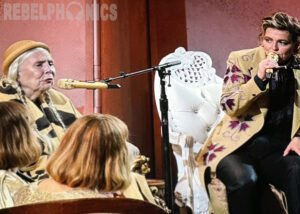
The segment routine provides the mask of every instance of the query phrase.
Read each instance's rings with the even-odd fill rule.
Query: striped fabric
[[[44,136],[44,140],[40,140],[43,148],[43,152],[39,160],[29,166],[23,168],[18,171],[18,175],[22,177],[25,181],[31,182],[45,178],[47,175],[45,172],[46,161],[49,156],[57,147],[64,134],[65,131],[63,126],[67,127],[73,123],[75,119],[82,116],[75,107],[67,97],[61,93],[53,89],[49,89],[48,93],[64,125],[59,121],[47,100],[47,96],[41,95],[40,97],[35,103],[25,97],[26,106],[35,122],[38,131],[38,135]],[[0,101],[16,100],[22,103],[21,99],[16,91],[13,87],[6,85],[1,82],[0,85]]]

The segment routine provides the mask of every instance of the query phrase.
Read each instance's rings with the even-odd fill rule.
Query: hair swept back
[[[279,30],[287,31],[291,34],[293,43],[294,42],[300,42],[300,24],[297,18],[291,16],[284,12],[276,12],[268,16],[264,17],[262,20],[261,28],[261,32],[259,36],[260,41],[262,41],[264,35],[268,27],[269,28],[273,28]]]
[[[50,158],[46,168],[50,176],[59,183],[65,184],[71,187],[79,187],[93,189],[107,192],[125,189],[130,184],[128,153],[126,143],[128,136],[128,129],[125,123],[119,119],[111,115],[105,114],[96,114],[88,115],[78,119],[72,124],[66,132],[59,146]]]
[[[12,101],[5,102],[0,102],[0,163],[0,169],[9,169],[17,167],[20,168],[28,165],[33,163],[38,160],[42,152],[41,147],[31,127],[29,122],[30,118],[25,106],[18,102]]]

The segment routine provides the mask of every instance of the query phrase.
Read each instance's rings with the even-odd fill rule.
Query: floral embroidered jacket
[[[217,126],[200,151],[196,158],[197,162],[200,166],[199,170],[202,175],[204,171],[208,166],[214,173],[216,170],[217,164],[226,156],[234,151],[248,141],[251,137],[262,129],[268,109],[269,96],[268,95],[268,84],[266,90],[261,91],[254,80],[258,70],[258,66],[259,62],[266,58],[265,50],[261,47],[256,48],[232,52],[229,56],[227,63],[227,70],[224,77],[223,90],[221,98],[221,105],[226,114],[221,122]],[[295,92],[293,120],[293,125],[291,135],[291,139],[296,133],[299,134],[300,118],[300,70],[294,69],[295,83]]]

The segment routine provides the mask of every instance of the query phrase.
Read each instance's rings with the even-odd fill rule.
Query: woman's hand
[[[285,150],[283,156],[287,156],[291,150],[292,151],[293,151],[298,154],[299,157],[300,155],[300,137],[294,137]]]
[[[278,67],[278,63],[273,59],[267,59],[269,58],[262,60],[259,64],[257,76],[264,81],[265,79],[266,81],[266,70],[269,69],[275,68]]]

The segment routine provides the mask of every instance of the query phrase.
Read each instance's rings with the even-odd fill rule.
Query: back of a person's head
[[[41,154],[41,147],[36,138],[32,129],[29,124],[30,118],[26,109],[21,103],[13,101],[9,101],[7,102],[0,102],[0,169],[9,169],[19,167],[17,168],[23,167],[37,161]]]
[[[59,183],[65,184],[71,187],[79,187],[108,192],[125,189],[130,183],[128,156],[126,141],[128,137],[128,129],[125,123],[119,119],[111,115],[101,114],[91,114],[78,119],[72,124],[66,132],[58,148],[52,155],[48,162],[47,169],[50,176]]]

